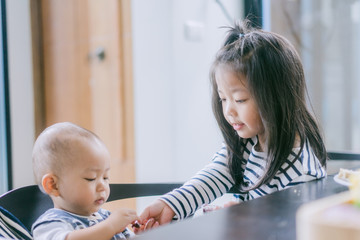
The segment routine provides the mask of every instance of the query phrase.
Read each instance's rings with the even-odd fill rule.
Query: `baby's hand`
[[[118,209],[112,212],[108,219],[113,229],[114,229],[116,233],[119,233],[125,230],[125,229],[128,225],[133,223],[138,220],[139,220],[139,218],[134,210],[130,209],[126,209],[122,208],[124,209]]]
[[[155,228],[159,226],[159,223],[152,218],[143,223],[143,224],[136,220],[132,226],[134,233],[138,234],[144,231],[148,230],[152,228]]]

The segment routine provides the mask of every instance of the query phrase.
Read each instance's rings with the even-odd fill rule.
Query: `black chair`
[[[330,160],[360,160],[360,153],[347,152],[343,151],[343,152],[334,151],[330,151],[327,153]]]
[[[53,207],[53,204],[49,196],[40,191],[37,185],[31,185],[12,190],[0,196],[0,206],[7,210],[17,218],[29,231],[36,219],[48,209]],[[133,184],[110,184],[110,195],[108,201],[112,201],[129,198],[162,195],[182,185],[182,183],[135,183]]]

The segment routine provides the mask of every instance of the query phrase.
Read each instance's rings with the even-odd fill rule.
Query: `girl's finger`
[[[146,222],[144,230],[146,230],[152,228],[152,227],[155,222],[156,221],[152,218],[150,219]]]
[[[153,228],[155,228],[161,225],[158,223],[160,222],[156,221],[153,226]]]

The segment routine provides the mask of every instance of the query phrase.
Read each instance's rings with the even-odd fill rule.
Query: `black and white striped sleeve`
[[[175,213],[177,219],[182,219],[190,216],[205,203],[209,203],[224,194],[233,186],[234,182],[229,172],[226,147],[224,144],[220,151],[215,154],[213,161],[201,170],[181,187],[172,191],[160,198],[169,205]]]

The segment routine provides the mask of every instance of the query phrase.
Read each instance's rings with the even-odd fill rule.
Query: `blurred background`
[[[113,158],[111,176],[111,182],[181,182],[186,180],[211,161],[213,155],[221,146],[222,138],[212,115],[210,99],[209,68],[216,52],[223,42],[226,31],[224,27],[251,14],[254,24],[266,30],[276,32],[286,37],[294,44],[302,58],[312,107],[321,125],[328,150],[360,152],[360,0],[174,0],[1,0],[0,107],[0,194],[10,189],[34,183],[31,162],[32,145],[39,133],[54,122],[71,121],[91,130],[98,134],[108,147]],[[134,205],[133,201],[126,204]]]

